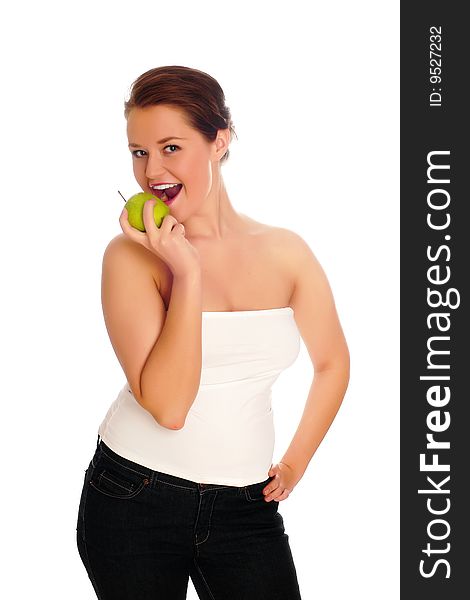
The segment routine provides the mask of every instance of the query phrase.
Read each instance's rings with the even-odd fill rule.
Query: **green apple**
[[[146,232],[143,220],[143,209],[145,202],[152,199],[156,200],[153,213],[155,223],[158,228],[160,227],[164,217],[171,212],[170,210],[163,200],[148,192],[141,192],[136,194],[135,194],[126,202],[125,207],[128,213],[128,221],[131,226],[143,232]]]

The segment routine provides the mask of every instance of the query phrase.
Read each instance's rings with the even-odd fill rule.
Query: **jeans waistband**
[[[97,446],[97,452],[101,452],[113,460],[126,467],[140,473],[151,481],[159,481],[188,489],[200,490],[223,489],[227,488],[238,489],[244,489],[252,486],[232,486],[223,484],[209,483],[199,483],[188,479],[162,472],[153,470],[145,466],[130,460],[116,453],[103,442],[98,433]]]

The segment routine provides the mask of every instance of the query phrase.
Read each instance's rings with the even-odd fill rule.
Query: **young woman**
[[[151,69],[136,80],[124,109],[135,177],[142,190],[160,196],[171,209],[158,228],[153,219],[153,199],[144,204],[145,233],[130,226],[125,209],[119,218],[123,232],[110,241],[104,253],[102,269],[102,306],[110,339],[127,381],[100,424],[97,447],[86,472],[78,513],[77,540],[79,552],[98,598],[106,600],[184,600],[190,576],[201,600],[293,600],[301,598],[296,570],[279,506],[295,488],[333,420],[345,394],[349,378],[349,354],[327,277],[306,242],[292,230],[266,225],[234,210],[220,170],[227,158],[234,128],[221,86],[207,73],[179,65]],[[272,464],[274,441],[271,388],[280,373],[297,359],[302,336],[314,367],[314,378],[298,428],[280,463]],[[255,198],[263,189],[245,191]],[[293,174],[283,172],[282,178],[289,182]]]

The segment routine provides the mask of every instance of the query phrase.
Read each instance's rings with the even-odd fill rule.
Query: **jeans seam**
[[[134,492],[126,494],[112,494],[107,492],[100,488],[91,480],[89,483],[92,487],[100,493],[110,498],[126,500],[130,500],[134,498],[141,493],[142,489],[145,487],[143,482]]]
[[[108,454],[107,453],[103,448],[101,448],[101,452],[110,460],[122,467],[133,472],[148,478],[151,475],[147,472],[148,473],[143,473],[125,465],[120,462],[116,460]]]
[[[207,590],[210,595],[211,600],[216,600],[199,566],[197,562],[196,557],[193,558],[196,568],[198,571]]]
[[[200,542],[196,542],[196,546],[198,546],[205,542],[209,537],[210,534],[211,520],[216,499],[217,495],[217,490],[211,505],[211,510],[208,521],[208,528],[206,538]]]
[[[89,571],[91,576],[91,580],[94,588],[99,600],[103,599],[102,598],[102,594],[99,590],[95,574],[91,567],[91,562],[89,558],[88,551],[88,547],[86,539],[86,509],[88,493],[88,486],[86,486],[84,490],[83,506],[83,510],[82,519],[79,528],[78,534],[81,538],[81,542],[84,550]]]
[[[83,545],[87,561],[89,571],[89,575],[91,575],[91,580],[96,593],[98,598],[98,600],[102,600],[103,597],[100,589],[97,582],[95,574],[91,566],[91,563],[89,558],[87,544],[85,540],[83,540]]]
[[[104,479],[111,482],[114,485],[116,485],[124,490],[129,493],[131,493],[136,490],[135,489],[127,487],[121,484],[107,476],[107,471],[103,470],[99,477],[99,481],[101,484],[101,479]]]
[[[161,479],[158,479],[158,483],[167,485],[187,490],[192,490],[196,491],[196,488],[193,487],[183,486],[169,482],[165,481]],[[207,490],[204,490],[200,493],[204,493],[208,491],[216,491],[229,488],[234,486],[222,486],[215,488],[211,488]]]
[[[249,488],[255,486],[262,484],[261,491],[271,482],[274,477],[269,477],[266,481],[260,482],[256,484],[252,484],[244,487],[245,497],[248,502],[254,502],[258,501],[258,498],[252,496]],[[254,492],[256,488],[252,490]],[[261,499],[264,499],[264,495],[263,498]]]
[[[188,490],[193,490],[194,488],[183,486],[176,484],[164,481],[160,479],[158,479],[158,484],[163,484],[178,488]]]

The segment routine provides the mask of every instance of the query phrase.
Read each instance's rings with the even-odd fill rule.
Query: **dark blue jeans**
[[[78,510],[77,531],[78,550],[97,597],[102,600],[185,600],[190,576],[200,600],[301,600],[294,562],[277,501],[264,501],[262,491],[271,479],[243,487],[200,483],[149,469],[116,454],[98,438],[97,448],[86,471]]]

